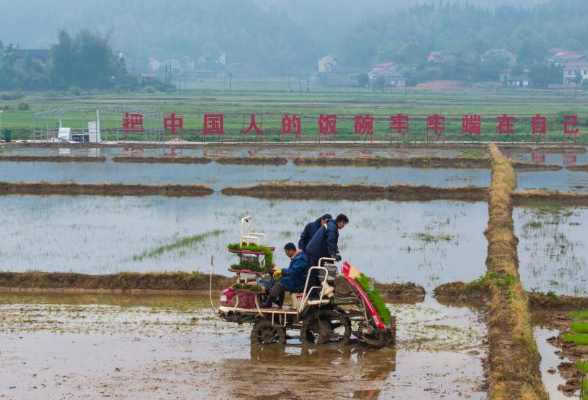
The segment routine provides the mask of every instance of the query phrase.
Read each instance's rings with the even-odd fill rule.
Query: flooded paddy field
[[[588,173],[584,172],[576,172],[565,169],[560,171],[552,171],[522,172],[518,173],[518,190],[530,189],[558,191],[578,193],[584,194],[588,193]]]
[[[445,187],[470,185],[479,186],[488,186],[490,181],[490,170],[424,169],[406,168],[330,167],[298,167],[290,163],[280,166],[250,166],[209,164],[203,165],[117,163],[108,161],[99,163],[84,163],[6,162],[0,163],[0,181],[11,182],[37,182],[42,181],[55,182],[149,184],[157,185],[166,184],[205,184],[216,190],[229,186],[252,185],[275,181],[282,182],[326,182],[342,184],[354,183],[388,185],[398,184],[427,185]]]
[[[249,343],[249,327],[218,321],[203,298],[165,301],[159,298],[132,299],[128,296],[116,297],[92,296],[45,297],[0,294],[0,327],[3,337],[0,347],[0,398],[36,399],[49,398],[78,399],[93,393],[97,396],[124,399],[200,398],[215,399],[336,399],[347,398],[370,399],[411,399],[436,398],[486,400],[483,360],[486,355],[486,327],[479,312],[474,309],[444,306],[431,299],[416,305],[387,305],[398,318],[398,340],[396,348],[369,349],[353,344],[346,346],[304,346],[296,339],[291,339],[287,345],[253,346]]]
[[[399,158],[422,157],[448,157],[471,156],[482,157],[487,153],[484,149],[476,149],[406,148],[397,148],[382,146],[366,146],[359,143],[350,145],[345,147],[324,143],[319,146],[314,144],[307,145],[291,144],[286,143],[279,145],[268,146],[251,144],[244,145],[234,144],[223,146],[211,145],[200,148],[190,148],[169,146],[165,148],[143,148],[139,145],[130,144],[124,145],[93,148],[74,147],[68,148],[34,147],[8,146],[0,147],[0,156],[7,155],[20,155],[53,156],[64,155],[87,156],[104,156],[108,157],[129,155],[140,157],[167,156],[208,157],[225,157],[230,156],[237,157],[278,156],[292,158],[308,156],[313,157],[382,157]]]
[[[274,201],[216,195],[202,199],[150,197],[146,198],[61,197],[11,196],[0,197],[0,226],[0,262],[3,270],[17,272],[36,270],[51,272],[76,272],[90,274],[105,274],[123,271],[210,271],[211,255],[215,257],[216,273],[224,274],[234,259],[226,250],[226,244],[238,241],[240,217],[254,215],[254,229],[268,234],[270,245],[277,246],[276,261],[280,267],[288,262],[280,248],[289,241],[296,243],[305,225],[327,212],[335,215],[344,211],[352,222],[341,232],[339,244],[343,257],[364,272],[382,282],[414,282],[429,289],[446,282],[475,280],[485,273],[486,242],[483,233],[487,220],[487,204],[440,201],[426,203],[378,201],[370,202]]]
[[[568,152],[553,153],[545,152],[529,152],[512,154],[510,159],[514,160],[544,165],[558,165],[564,167],[566,167],[577,164],[579,165],[588,164],[588,152],[584,151],[575,151],[571,150]]]
[[[513,215],[516,233],[519,238],[518,252],[520,261],[519,270],[523,284],[528,291],[551,292],[559,295],[588,296],[588,238],[586,234],[586,224],[588,220],[588,208],[583,207],[575,208],[562,208],[551,206],[533,208],[515,208]]]
[[[428,157],[452,158],[459,157],[486,157],[488,152],[479,148],[446,149],[406,148],[376,148],[372,150],[362,150],[350,148],[300,149],[287,149],[280,146],[262,147],[258,150],[241,150],[232,145],[226,148],[194,149],[147,148],[141,149],[117,147],[95,148],[67,148],[7,147],[0,150],[0,156],[59,156],[106,157],[106,162],[61,163],[47,162],[0,162],[0,181],[13,182],[58,182],[148,184],[205,184],[218,191],[227,186],[260,184],[268,182],[328,182],[342,184],[356,183],[385,185],[404,184],[444,187],[469,185],[488,186],[490,182],[490,171],[485,169],[421,168],[399,167],[389,168],[321,166],[296,166],[291,162],[298,157],[320,157],[383,158],[406,159]],[[559,171],[520,171],[519,176],[519,189],[541,189],[588,194],[588,173],[571,171],[564,168]],[[555,165],[563,167],[588,164],[588,153],[579,152],[572,155],[565,153],[533,153],[523,148],[523,152],[513,152],[510,159],[541,165]],[[111,159],[117,156],[130,156],[138,158],[159,157],[170,158],[178,156],[210,159],[214,162],[206,164],[118,163]],[[290,161],[285,165],[246,166],[242,165],[222,165],[213,161],[220,157],[238,157],[249,158],[258,157],[282,157]]]

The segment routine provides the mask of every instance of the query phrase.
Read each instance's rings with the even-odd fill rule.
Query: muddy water
[[[109,162],[103,163],[0,163],[0,181],[17,182],[36,182],[40,181],[61,182],[106,183],[181,184],[203,183],[217,190],[230,186],[261,184],[270,181],[293,182],[326,182],[340,184],[351,183],[389,185],[400,183],[415,185],[427,185],[443,187],[471,185],[488,186],[490,181],[490,170],[421,169],[403,168],[393,168],[377,169],[364,167],[358,168],[335,167],[331,168],[315,167],[297,167],[290,163],[283,166],[268,166],[258,167],[211,164],[201,165],[159,164],[129,164]]]
[[[50,299],[20,302],[12,296],[10,301],[0,306],[2,318],[0,324],[4,339],[0,343],[0,392],[9,398],[28,399],[56,398],[71,399],[95,396],[123,399],[205,398],[210,399],[329,399],[350,398],[373,399],[420,399],[425,398],[484,399],[482,360],[485,356],[485,327],[474,310],[446,307],[431,300],[416,306],[393,306],[398,317],[399,341],[395,349],[372,350],[356,346],[301,346],[297,340],[285,346],[252,347],[248,341],[249,325],[241,327],[216,320],[210,309],[200,308],[180,311],[172,308],[129,307],[56,303]]]
[[[560,294],[583,296],[588,295],[588,241],[585,224],[588,220],[588,208],[560,208],[549,207],[545,208],[516,208],[513,215],[515,222],[515,231],[520,240],[518,248],[520,263],[520,273],[523,284],[527,290],[537,290],[545,293],[551,291]]]
[[[558,390],[558,385],[565,385],[566,380],[561,377],[557,371],[558,365],[563,361],[568,361],[565,359],[560,359],[555,352],[560,350],[547,342],[547,339],[558,335],[559,331],[536,326],[534,329],[534,334],[541,357],[541,364],[540,366],[544,385],[549,394],[551,400],[566,400],[570,398],[566,396],[562,392]]]
[[[26,197],[14,196],[0,197],[0,262],[3,270],[17,271],[34,270],[100,274],[124,271],[209,270],[211,255],[215,256],[216,272],[225,273],[227,267],[237,259],[226,251],[226,244],[239,241],[240,218],[247,215],[254,216],[253,230],[268,233],[270,245],[277,246],[276,259],[278,265],[284,267],[288,261],[280,248],[289,241],[297,243],[304,226],[327,212],[333,214],[346,213],[352,222],[341,232],[339,245],[343,258],[356,265],[359,269],[383,282],[414,282],[431,289],[440,284],[459,280],[470,281],[483,275],[486,244],[483,234],[487,219],[487,205],[483,203],[469,203],[441,201],[428,203],[396,203],[387,201],[365,202],[273,201],[215,195],[204,199],[67,197]],[[170,245],[183,238],[204,233],[202,240],[192,245],[158,252],[158,247]]]

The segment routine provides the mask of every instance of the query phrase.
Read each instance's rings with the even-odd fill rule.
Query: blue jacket
[[[339,253],[338,245],[339,231],[335,220],[329,220],[325,225],[318,230],[312,239],[308,244],[306,248],[306,253],[310,255],[318,261],[319,258],[326,257]]]
[[[308,244],[317,232],[321,227],[321,217],[315,221],[308,223],[304,229],[300,237],[298,244],[298,248],[301,250],[305,250]]]
[[[283,270],[282,273],[283,278],[280,281],[281,283],[287,291],[294,291],[303,289],[306,282],[307,274],[308,276],[309,264],[306,254],[301,251],[299,251],[292,259],[288,268]]]

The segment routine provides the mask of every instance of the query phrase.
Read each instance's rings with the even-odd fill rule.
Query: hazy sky
[[[121,9],[136,9],[136,17],[140,18],[151,11],[153,3],[162,2],[159,0],[0,0],[0,39],[7,43],[15,43],[25,48],[38,47],[47,47],[56,40],[56,31],[60,28],[68,28],[72,33],[83,27],[104,30],[113,29],[116,41],[117,27],[126,22],[120,18]],[[399,0],[252,0],[268,7],[286,12],[294,22],[313,35],[323,36],[325,32],[334,33],[341,32],[362,18],[429,1]],[[170,14],[168,20],[171,24],[175,18],[187,19],[190,15],[183,15],[173,8],[186,0],[168,0]],[[513,0],[468,0],[467,3],[492,7],[505,4],[513,5]],[[544,0],[518,0],[514,3],[518,6],[535,5]],[[165,34],[166,26],[154,26],[153,30],[158,30]],[[230,15],[231,10],[218,16],[219,21]],[[187,0],[192,3],[198,3],[204,0]],[[223,0],[216,0],[221,5]]]

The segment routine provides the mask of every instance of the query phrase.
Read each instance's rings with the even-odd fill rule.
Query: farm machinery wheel
[[[309,314],[303,320],[300,335],[302,343],[314,343],[318,344],[335,343],[348,344],[351,334],[351,324],[348,318],[344,313],[334,309],[322,309]]]
[[[360,327],[358,334],[358,337],[363,341],[370,347],[380,348],[388,346],[394,346],[396,343],[396,317],[393,316],[391,320],[390,328],[386,329],[386,331],[382,331],[378,328],[374,329],[370,329],[371,327],[364,331],[365,327]]]
[[[270,321],[263,320],[256,323],[253,327],[251,334],[251,344],[262,344],[267,345],[275,343],[286,344],[286,330],[282,327],[273,325]]]

